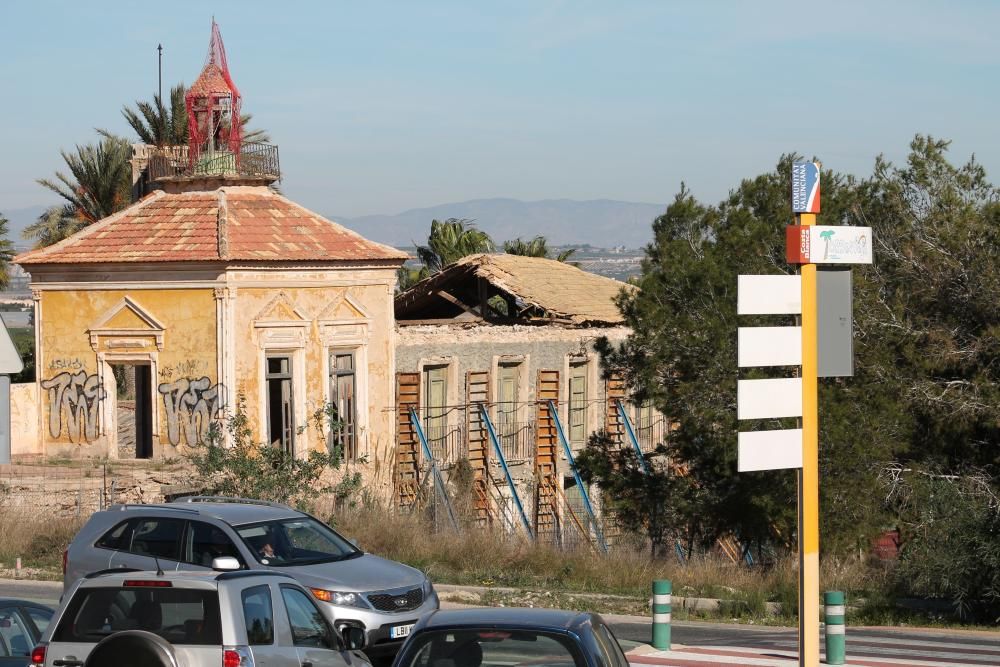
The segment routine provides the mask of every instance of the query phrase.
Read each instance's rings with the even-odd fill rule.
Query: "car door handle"
[[[304,661],[301,663],[301,667],[313,667],[313,663],[310,661]]]
[[[73,659],[58,659],[53,661],[54,667],[78,667],[82,666],[85,662],[79,660]]]

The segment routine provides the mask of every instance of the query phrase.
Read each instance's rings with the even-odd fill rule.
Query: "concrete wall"
[[[396,346],[396,371],[422,371],[428,365],[449,364],[448,392],[450,405],[465,404],[465,375],[467,371],[489,370],[494,383],[498,366],[506,362],[520,362],[521,378],[518,397],[518,421],[533,420],[536,382],[538,370],[560,370],[560,410],[565,426],[570,362],[584,361],[587,366],[588,407],[587,416],[588,433],[602,428],[604,423],[604,409],[596,403],[605,396],[598,355],[593,348],[594,341],[603,335],[615,342],[622,342],[630,332],[626,327],[570,328],[559,326],[489,325],[407,325],[398,327]],[[421,386],[421,398],[425,394]]]
[[[38,430],[38,412],[37,391],[35,383],[11,384],[10,396],[11,420],[11,456],[40,454],[40,440]]]

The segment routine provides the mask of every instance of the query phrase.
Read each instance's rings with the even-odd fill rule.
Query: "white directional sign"
[[[738,275],[737,313],[741,315],[770,314],[801,314],[801,284],[799,275]]]
[[[801,365],[801,327],[738,327],[738,367],[792,366]]]
[[[739,472],[795,468],[802,468],[802,429],[783,429],[762,431],[740,432],[738,436],[738,468]]]
[[[790,417],[798,417],[802,415],[802,378],[781,378],[779,379],[766,379],[738,380],[737,391],[737,416],[739,420],[752,419],[764,419]]]

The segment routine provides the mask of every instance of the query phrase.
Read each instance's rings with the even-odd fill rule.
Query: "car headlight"
[[[434,595],[434,588],[432,583],[429,578],[425,578],[422,588],[423,588],[424,600],[428,599]]]
[[[369,606],[360,593],[350,592],[339,592],[316,588],[309,588],[316,599],[338,606],[367,609]]]

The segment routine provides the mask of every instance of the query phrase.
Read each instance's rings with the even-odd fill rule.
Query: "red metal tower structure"
[[[201,156],[230,153],[235,161],[239,157],[242,140],[242,127],[240,121],[241,96],[230,75],[223,42],[219,28],[213,18],[210,44],[204,68],[185,96],[189,136],[189,159],[191,168],[196,170]]]

